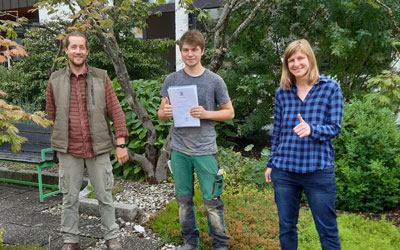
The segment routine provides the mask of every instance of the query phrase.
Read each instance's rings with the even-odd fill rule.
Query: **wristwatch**
[[[123,148],[127,147],[127,145],[125,144],[118,144],[120,145],[116,145],[116,147]]]

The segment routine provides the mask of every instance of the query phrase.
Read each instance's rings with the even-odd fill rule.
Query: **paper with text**
[[[168,92],[171,105],[172,105],[173,113],[174,127],[200,127],[200,119],[192,117],[190,113],[191,108],[198,106],[197,85],[188,85],[186,86],[180,86],[172,87],[168,88]]]

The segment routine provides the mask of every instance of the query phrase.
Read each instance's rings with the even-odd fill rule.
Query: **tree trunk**
[[[165,180],[166,178],[167,171],[166,170],[167,163],[170,158],[171,152],[170,146],[171,134],[171,128],[170,131],[163,146],[160,151],[160,156],[159,156],[155,170],[155,179],[158,180]]]
[[[141,166],[149,183],[159,183],[165,179],[156,179],[154,170],[157,166],[157,150],[155,146],[156,136],[156,131],[151,121],[147,112],[138,99],[136,93],[133,89],[131,84],[122,53],[114,36],[107,38],[103,30],[97,28],[96,33],[101,42],[106,46],[103,48],[112,61],[120,85],[123,91],[125,97],[128,103],[139,119],[144,128],[147,129],[147,134],[146,138],[147,144],[145,147],[145,155],[146,161],[132,152],[130,154],[130,158]]]

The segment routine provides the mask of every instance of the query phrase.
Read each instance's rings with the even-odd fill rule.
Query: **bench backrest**
[[[20,123],[15,125],[19,131],[19,135],[27,138],[28,141],[24,142],[21,146],[21,151],[14,153],[11,150],[11,145],[8,143],[4,143],[0,145],[0,159],[5,160],[17,161],[33,163],[39,163],[43,162],[41,159],[41,149],[51,148],[50,141],[50,137],[51,127],[44,128],[35,124],[24,124]],[[53,161],[53,151],[46,153],[46,161]]]

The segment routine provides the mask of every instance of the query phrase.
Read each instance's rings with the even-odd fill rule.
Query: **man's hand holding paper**
[[[193,107],[190,111],[190,115],[193,117],[201,119],[207,119],[207,110],[203,109],[205,108],[201,106],[195,106],[197,107]]]

